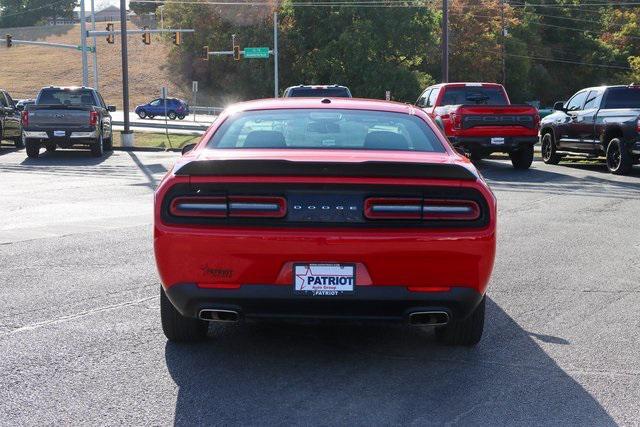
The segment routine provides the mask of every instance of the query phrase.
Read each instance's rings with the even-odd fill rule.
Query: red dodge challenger
[[[173,341],[193,341],[206,337],[208,321],[233,322],[249,319],[322,319],[391,320],[419,326],[435,326],[437,340],[448,344],[475,345],[482,336],[485,311],[485,293],[494,263],[496,236],[496,199],[471,162],[455,152],[425,112],[410,105],[372,100],[292,98],[254,101],[231,106],[222,114],[193,149],[185,153],[159,185],[155,195],[154,241],[156,261],[161,279],[161,321],[166,338]]]

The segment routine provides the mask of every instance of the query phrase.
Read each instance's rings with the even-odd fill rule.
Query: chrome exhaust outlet
[[[213,322],[237,322],[239,319],[239,315],[237,311],[230,310],[214,309],[204,309],[200,311],[198,317],[202,320]]]
[[[426,311],[422,312],[414,312],[409,314],[409,324],[416,326],[441,326],[446,325],[449,321],[449,314],[444,311]]]

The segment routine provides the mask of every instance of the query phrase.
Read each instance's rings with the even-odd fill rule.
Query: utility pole
[[[274,12],[274,30],[273,28],[274,34],[274,44],[273,48],[274,60],[274,98],[278,98],[279,92],[278,59],[278,16],[277,12]]]
[[[124,130],[121,132],[122,146],[133,146],[133,134],[130,129],[129,110],[129,92],[128,69],[127,31],[127,9],[126,0],[120,0],[121,41],[122,63],[122,75],[123,97]]]
[[[442,9],[442,37],[441,35],[442,43],[442,82],[445,83],[449,81],[449,51],[448,40],[449,36],[448,15],[448,0],[443,0]]]
[[[87,45],[86,41],[87,39],[86,28],[85,5],[84,0],[80,0],[80,19],[81,33],[81,37],[80,44],[81,42],[82,60],[82,86],[88,86],[88,69],[87,50],[86,52]]]
[[[506,30],[505,23],[504,4],[504,0],[500,0],[501,8],[501,53],[502,59],[501,57],[502,65],[502,85],[505,86],[506,82]]]
[[[95,34],[93,37],[93,67],[94,89],[99,90],[98,76],[97,53],[97,42]],[[95,15],[95,0],[91,0],[91,16],[92,30],[94,31],[96,30]]]

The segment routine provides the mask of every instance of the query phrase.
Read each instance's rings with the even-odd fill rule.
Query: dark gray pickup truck
[[[540,135],[543,161],[548,164],[557,164],[564,156],[573,155],[588,157],[606,157],[607,166],[610,172],[622,175],[630,172],[633,164],[640,163],[640,85],[594,87],[580,90],[566,102],[557,102],[554,106],[555,112],[542,119]]]
[[[23,140],[29,158],[37,158],[42,147],[49,151],[54,151],[57,147],[68,148],[75,146],[88,146],[94,156],[99,157],[103,156],[104,152],[112,149],[112,129],[110,112],[115,111],[115,107],[106,105],[101,95],[95,89],[84,87],[46,87],[39,92],[34,105],[27,105],[22,113]]]

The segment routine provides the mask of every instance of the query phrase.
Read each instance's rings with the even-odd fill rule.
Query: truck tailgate
[[[65,129],[87,127],[90,121],[90,112],[94,109],[91,107],[69,107],[56,105],[54,106],[48,106],[44,105],[40,106],[32,106],[28,109],[29,115],[29,128],[45,128],[52,129],[56,128]]]
[[[516,126],[531,129],[537,129],[539,119],[537,110],[533,107],[526,105],[489,106],[485,105],[462,105],[455,110],[455,114],[461,116],[461,121],[460,125],[462,129],[468,129],[476,127],[489,126]]]

